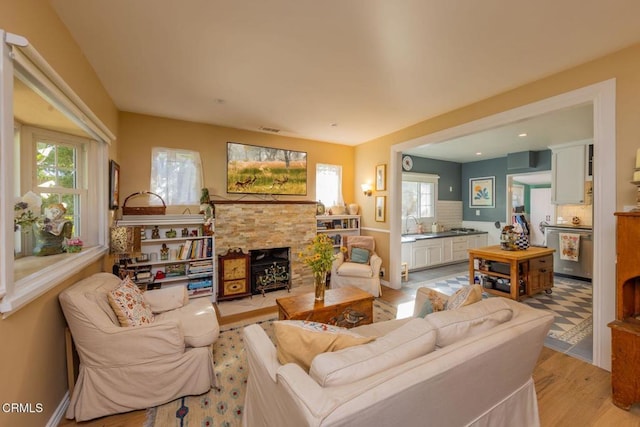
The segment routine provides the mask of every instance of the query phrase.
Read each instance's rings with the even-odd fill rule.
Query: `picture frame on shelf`
[[[110,160],[109,190],[109,209],[114,210],[118,209],[120,205],[119,201],[120,187],[120,165],[113,160]]]
[[[495,208],[495,176],[486,177],[470,178],[469,181],[469,208]]]
[[[386,164],[380,164],[376,166],[376,174],[375,172],[376,178],[376,191],[386,191]]]
[[[380,222],[385,222],[386,210],[386,196],[376,196],[375,201],[375,221]]]

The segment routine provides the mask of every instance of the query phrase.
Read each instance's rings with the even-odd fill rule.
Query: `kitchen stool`
[[[408,281],[409,279],[408,263],[407,262],[403,262],[402,264],[401,262],[401,277],[404,281]]]

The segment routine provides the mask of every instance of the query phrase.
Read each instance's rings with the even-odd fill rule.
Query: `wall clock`
[[[402,158],[402,166],[405,171],[410,171],[413,167],[413,161],[411,157],[407,155]]]
[[[251,290],[249,264],[249,255],[243,253],[241,249],[229,249],[226,255],[219,256],[218,262],[219,264],[219,272],[218,295],[217,299],[220,300],[243,297],[251,295]]]

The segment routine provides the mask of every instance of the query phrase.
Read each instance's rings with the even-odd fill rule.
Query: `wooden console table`
[[[483,287],[486,292],[496,295],[510,298],[517,301],[523,296],[529,296],[544,291],[550,293],[553,286],[553,255],[554,249],[537,247],[531,247],[525,250],[510,251],[502,250],[499,245],[468,249],[469,257],[469,279],[472,284],[476,275],[485,276],[489,282],[496,281],[508,282],[510,286],[508,291],[498,290],[485,283]],[[491,266],[493,262],[508,266],[508,271],[497,271],[497,265]],[[524,283],[524,292],[520,291],[520,283]]]
[[[373,295],[358,288],[350,286],[348,287],[326,290],[324,301],[316,301],[314,292],[282,298],[277,298],[276,302],[278,307],[280,320],[306,320],[346,327],[353,327],[373,323]]]

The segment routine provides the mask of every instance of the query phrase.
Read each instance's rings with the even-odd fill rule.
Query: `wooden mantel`
[[[221,204],[310,204],[314,205],[318,203],[314,201],[302,200],[214,200],[210,201],[210,205]]]

